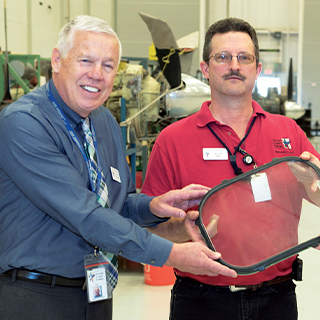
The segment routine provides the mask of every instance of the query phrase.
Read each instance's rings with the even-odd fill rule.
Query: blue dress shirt
[[[119,255],[131,260],[161,267],[166,261],[172,248],[172,243],[149,232],[141,227],[153,226],[161,221],[150,212],[149,205],[151,198],[143,194],[136,194],[122,143],[120,128],[108,109],[101,106],[89,115],[95,127],[100,161],[109,191],[110,209],[103,208],[97,201],[96,194],[91,191],[89,177],[85,162],[79,149],[72,139],[59,115],[47,97],[44,86],[24,96],[0,112],[0,272],[15,268],[23,268],[72,278],[84,276],[83,258],[87,254],[93,253],[93,247],[97,246],[111,253]],[[83,141],[80,122],[82,118],[68,107],[59,95],[51,79],[50,87],[55,98],[68,119],[78,138]],[[121,183],[112,179],[111,166],[119,171]]]

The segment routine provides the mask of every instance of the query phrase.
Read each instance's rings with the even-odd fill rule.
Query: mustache
[[[231,72],[222,76],[224,80],[230,77],[235,76],[241,78],[242,80],[246,80],[246,76],[241,74],[237,71],[229,71]]]

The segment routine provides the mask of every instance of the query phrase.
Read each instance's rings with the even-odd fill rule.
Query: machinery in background
[[[199,110],[203,101],[211,99],[210,86],[194,77],[181,73],[180,54],[190,52],[190,48],[179,48],[169,27],[166,22],[145,14],[139,13],[142,18],[147,24],[151,34],[157,58],[156,68],[149,73],[147,71],[148,67],[123,61],[120,65],[114,84],[113,92],[105,103],[106,107],[111,111],[118,121],[126,138],[124,143],[128,153],[130,148],[134,148],[136,153],[142,156],[142,180],[144,180],[146,169],[148,153],[159,132],[169,124],[181,118],[191,115]],[[125,106],[120,103],[125,100]],[[160,28],[162,34],[157,33]],[[195,38],[195,32],[191,36]]]
[[[151,34],[158,67],[149,75],[146,69],[141,66],[133,66],[129,63],[126,67],[119,71],[115,84],[114,91],[107,102],[107,107],[115,113],[117,109],[117,100],[120,96],[126,99],[127,109],[127,117],[125,121],[119,121],[121,126],[129,126],[128,142],[132,142],[136,138],[146,137],[147,133],[146,129],[147,124],[151,122],[159,126],[159,130],[173,121],[190,115],[198,111],[205,100],[210,100],[211,96],[208,84],[182,72],[180,60],[186,52],[190,52],[198,41],[198,38],[193,37],[193,45],[188,47],[188,43],[182,46],[180,40],[176,41],[172,31],[165,21],[141,12],[138,14],[146,24]],[[276,91],[271,89],[267,97],[260,96],[255,88],[252,96],[267,112],[282,114],[296,120],[302,117],[307,112],[304,108],[293,101],[293,71],[291,58],[289,67],[288,84],[288,96],[279,95]]]
[[[127,144],[135,143],[142,138],[149,141],[155,138],[159,132],[163,128],[172,122],[192,114],[199,110],[203,101],[210,99],[210,89],[207,84],[193,77],[181,72],[180,55],[187,54],[194,49],[190,47],[180,48],[175,40],[171,30],[166,22],[143,13],[139,13],[142,19],[146,22],[151,34],[154,45],[154,49],[157,62],[151,66],[157,66],[148,73],[149,66],[145,62],[140,65],[133,64],[129,57],[128,60],[121,63],[116,77],[112,94],[104,105],[109,108],[120,124],[121,127],[127,127]],[[120,120],[121,111],[119,98],[125,98],[126,110],[125,120]],[[194,42],[198,43],[197,32],[190,35]],[[157,30],[161,30],[160,36]],[[148,59],[139,59],[149,61]]]
[[[36,87],[40,84],[40,55],[35,55],[11,54],[8,49],[7,42],[7,25],[6,2],[4,0],[4,18],[5,40],[5,51],[0,54],[0,111],[2,109],[13,101],[17,100],[20,96],[28,93],[32,89]],[[11,92],[14,87],[16,89],[14,94]]]
[[[257,86],[255,86],[253,94],[253,99],[258,102],[263,109],[268,112],[276,114],[281,114],[293,119],[297,120],[303,117],[306,113],[306,109],[296,103],[293,99],[293,76],[292,57],[290,61],[288,77],[287,96],[279,95],[276,88],[269,88],[267,97],[264,97],[258,94]]]
[[[50,59],[41,58],[40,55],[24,54],[15,54],[7,53],[8,62],[6,62],[5,54],[0,54],[0,110],[7,105],[18,99],[18,98],[39,86],[41,82],[41,76],[45,77],[45,81],[49,81],[51,77],[51,64]],[[5,73],[7,69],[9,73]]]
[[[203,101],[210,99],[210,87],[205,83],[189,75],[181,74],[181,82],[179,86],[172,89],[169,83],[159,70],[155,71],[153,75],[158,74],[156,78],[149,74],[141,65],[122,62],[118,71],[113,90],[105,105],[113,114],[122,127],[124,125],[130,128],[128,143],[136,142],[134,139],[144,137],[148,128],[148,123],[153,123],[153,126],[163,123],[167,124],[178,119],[188,116],[198,111]],[[121,117],[120,98],[125,98],[126,102],[126,121],[121,121]]]
[[[112,113],[119,123],[121,122],[121,117],[120,98],[124,98],[126,103],[126,119],[131,119],[127,121],[130,132],[129,135],[128,143],[135,143],[137,138],[141,138],[145,133],[146,128],[145,127],[148,122],[156,122],[159,117],[160,103],[158,98],[160,94],[160,83],[148,74],[142,65],[132,64],[122,61],[115,79],[113,90],[105,105]],[[150,106],[144,112],[138,113],[150,104]]]

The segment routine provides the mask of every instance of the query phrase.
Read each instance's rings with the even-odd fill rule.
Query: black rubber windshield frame
[[[199,210],[199,216],[195,222],[198,227],[203,238],[208,248],[215,252],[216,250],[202,222],[201,215],[202,210],[207,200],[215,193],[224,188],[242,180],[245,180],[252,175],[260,172],[271,167],[284,162],[298,162],[303,163],[311,167],[317,174],[320,180],[320,168],[310,161],[307,161],[295,156],[287,156],[289,157],[275,158],[270,162],[240,175],[229,180],[224,180],[218,185],[214,187],[204,196],[199,205],[198,212]],[[271,257],[249,266],[242,267],[231,265],[220,258],[217,261],[226,266],[236,271],[238,275],[248,275],[263,271],[267,268],[291,257],[309,248],[316,248],[320,243],[320,236],[317,236],[286,250],[283,251]]]

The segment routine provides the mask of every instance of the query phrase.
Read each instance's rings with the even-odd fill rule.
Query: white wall
[[[227,17],[234,17],[241,18],[249,22],[256,30],[258,34],[260,49],[280,49],[280,53],[272,52],[274,53],[260,53],[260,59],[263,65],[262,75],[269,69],[274,69],[274,63],[282,63],[282,73],[276,75],[280,77],[282,85],[287,85],[287,76],[290,58],[293,58],[293,68],[296,73],[298,69],[298,48],[299,38],[298,34],[299,26],[299,5],[301,0],[271,0],[267,1],[263,0],[207,0],[207,27],[218,20]],[[279,41],[270,35],[276,31],[281,31],[282,37]]]
[[[315,125],[317,120],[320,124],[320,75],[319,77],[320,69],[319,57],[320,43],[319,31],[320,25],[320,0],[305,0],[304,13],[303,12],[304,20],[304,28],[302,38],[302,51],[303,57],[301,67],[302,89],[301,104],[307,109],[310,103],[311,106],[311,115],[313,119],[312,124]]]
[[[247,20],[250,23],[256,28],[260,29],[281,30],[285,30],[289,29],[298,31],[298,20],[299,0],[270,0],[266,1],[262,0],[208,0],[208,19],[209,23],[228,16],[233,18],[233,16]]]
[[[13,53],[28,54],[40,54],[41,57],[47,58],[51,56],[52,49],[56,45],[59,31],[64,24],[70,19],[81,14],[88,14],[93,15],[108,21],[111,26],[114,27],[115,5],[115,0],[6,0],[7,24],[7,34],[8,50]],[[2,50],[5,51],[4,4],[4,0],[0,0],[0,45]]]
[[[57,41],[57,37],[60,27],[60,0],[31,0],[30,26],[31,32],[30,44],[32,54],[40,54],[41,57],[50,57],[53,49]],[[14,51],[13,47],[11,51]]]
[[[52,48],[56,45],[59,29],[71,18],[80,14],[89,14],[105,19],[118,32],[120,39],[123,43],[123,56],[148,57],[148,47],[151,43],[150,33],[138,15],[138,11],[143,11],[167,21],[177,39],[189,33],[200,29],[200,25],[205,20],[205,29],[219,19],[231,16],[242,18],[249,22],[257,29],[260,43],[260,49],[280,49],[280,53],[261,53],[261,60],[263,64],[263,71],[273,69],[275,63],[282,63],[282,72],[278,75],[285,86],[287,81],[287,73],[290,57],[293,58],[294,71],[298,70],[299,14],[299,2],[303,0],[186,0],[170,0],[163,1],[143,0],[7,0],[8,50],[17,53],[26,53],[39,54],[43,57],[51,57]],[[3,50],[5,49],[4,30],[4,12],[0,9],[0,44]],[[202,47],[194,53],[193,63],[197,69],[199,64],[199,53],[201,58]],[[205,2],[206,12],[204,16],[199,17],[199,6]],[[282,35],[280,40],[273,38],[270,32],[281,31]],[[0,8],[3,8],[4,0],[0,0]]]
[[[28,24],[27,17],[27,1],[15,0],[7,1],[7,10],[6,8],[7,16],[8,51],[22,52],[26,53],[27,47],[28,36],[27,35],[27,28]],[[4,7],[4,0],[0,0],[0,46],[3,51],[5,50],[5,40]]]

